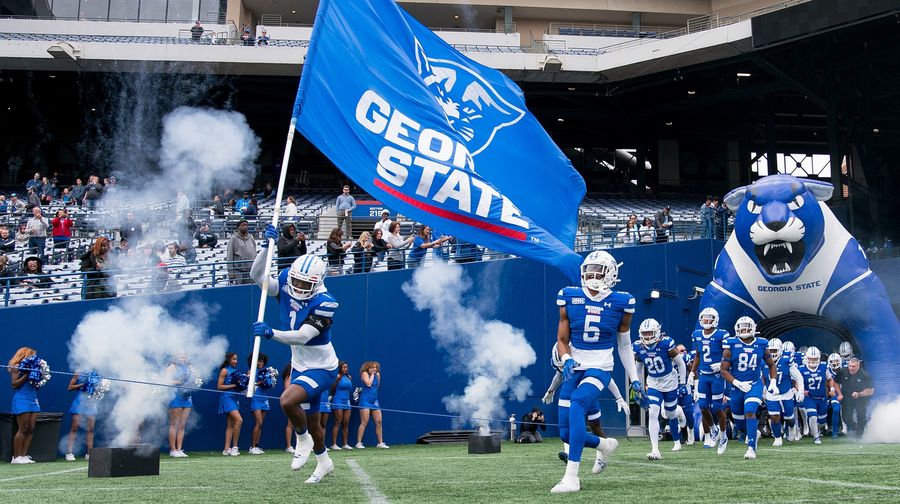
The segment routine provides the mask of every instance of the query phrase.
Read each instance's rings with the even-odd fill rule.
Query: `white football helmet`
[[[837,353],[831,353],[828,358],[828,364],[830,368],[834,371],[839,371],[842,366],[842,360],[841,356]]]
[[[734,328],[736,336],[743,339],[748,339],[756,336],[756,324],[753,319],[747,316],[743,316],[738,319]]]
[[[839,346],[838,353],[842,358],[849,359],[853,354],[853,349],[851,343],[847,341],[843,341]]]
[[[582,286],[599,293],[604,298],[618,281],[617,275],[619,265],[613,257],[607,251],[594,251],[586,256],[580,268],[581,274],[581,282]]]
[[[661,337],[661,327],[658,321],[652,318],[648,318],[641,322],[639,329],[639,333],[641,342],[644,346],[649,347],[657,343]]]
[[[300,300],[306,300],[312,297],[323,285],[327,267],[325,262],[318,256],[311,254],[306,254],[295,259],[289,270],[288,275],[287,291],[293,297]]]
[[[562,371],[563,367],[563,363],[558,351],[557,344],[554,343],[552,347],[551,356],[551,366],[558,371]]]
[[[815,346],[811,346],[806,349],[805,357],[807,366],[811,369],[817,368],[821,361],[821,353],[819,349]]]
[[[782,354],[784,349],[784,345],[779,338],[772,338],[768,343],[767,347],[770,352],[772,359],[776,361],[780,358]]]
[[[789,340],[787,340],[783,342],[782,346],[783,352],[790,352],[792,353],[796,351],[796,350],[795,346],[793,342]]]
[[[710,329],[717,328],[719,320],[719,315],[716,309],[712,307],[707,307],[700,311],[699,320],[700,326],[704,329]]]

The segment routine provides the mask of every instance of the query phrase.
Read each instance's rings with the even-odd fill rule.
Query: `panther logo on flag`
[[[428,57],[419,41],[415,39],[416,51],[415,55],[419,73],[427,88],[432,92],[443,111],[449,124],[466,141],[466,145],[473,158],[488,147],[500,129],[517,123],[525,114],[524,110],[511,104],[489,83],[471,69],[455,61]]]

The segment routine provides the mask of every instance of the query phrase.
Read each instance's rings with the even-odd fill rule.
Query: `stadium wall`
[[[445,414],[442,397],[464,390],[465,377],[447,374],[448,357],[436,349],[429,330],[429,313],[416,311],[400,288],[411,277],[411,270],[370,274],[329,277],[326,284],[341,305],[335,318],[333,340],[339,357],[350,362],[356,386],[360,383],[357,371],[363,360],[379,360],[383,368],[383,383],[379,396],[383,408]],[[499,319],[523,330],[539,359],[525,371],[533,384],[532,395],[523,403],[507,401],[507,411],[521,415],[535,405],[545,407],[549,424],[557,422],[555,408],[539,404],[552,376],[548,363],[558,321],[555,295],[566,282],[557,270],[526,259],[510,259],[464,265],[473,287],[465,295],[467,305],[477,309],[487,318]],[[722,243],[709,240],[690,241],[616,249],[613,254],[621,263],[619,289],[632,292],[638,303],[632,335],[641,319],[652,316],[679,342],[687,342],[695,321],[700,297],[690,300],[696,286],[706,285]],[[102,310],[123,300],[98,300],[2,310],[4,337],[0,342],[0,357],[4,364],[20,345],[33,346],[54,369],[67,370],[67,343],[81,319],[89,311]],[[259,290],[252,286],[211,289],[142,299],[160,303],[175,311],[189,302],[205,303],[211,312],[209,333],[226,335],[243,365],[253,343],[248,331],[257,311]],[[194,396],[196,428],[186,436],[186,450],[215,450],[221,447],[225,419],[215,414],[218,398],[216,393],[198,393]],[[452,428],[448,418],[385,411],[384,435],[387,443],[410,443],[426,431]],[[43,411],[67,412],[74,395],[65,391],[69,377],[57,374],[39,395]],[[263,448],[283,448],[285,418],[273,399],[261,444]],[[261,350],[269,355],[271,364],[279,368],[287,364],[291,355],[287,346],[265,341]],[[604,402],[605,427],[620,433],[624,422],[611,401]],[[244,404],[243,449],[248,445],[252,419]],[[12,390],[8,386],[0,388],[0,411],[8,411]],[[277,303],[267,305],[267,321],[278,321]],[[109,327],[123,338],[129,337],[128,327]],[[663,291],[660,299],[648,299],[651,287]],[[367,429],[366,444],[374,444],[373,428]],[[619,364],[615,375],[625,391]],[[355,432],[357,417],[354,413],[350,433]],[[64,433],[69,425],[68,413],[63,420]],[[557,435],[551,427],[547,434]]]

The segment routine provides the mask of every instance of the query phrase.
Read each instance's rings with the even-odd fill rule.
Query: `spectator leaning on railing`
[[[38,256],[33,256],[26,258],[23,262],[22,269],[18,278],[18,283],[29,288],[47,288],[52,287],[52,280],[48,277],[46,277],[43,271],[43,261]]]
[[[194,25],[190,29],[192,41],[196,43],[200,42],[202,34],[203,34],[204,30],[201,25],[200,21],[196,21]]]
[[[674,224],[670,213],[670,208],[668,204],[663,209],[655,215],[656,241],[659,242],[665,242],[669,241],[671,232]]]
[[[259,47],[264,47],[269,45],[270,38],[267,33],[266,29],[262,29],[260,37],[258,37],[256,41],[256,45]]]
[[[256,257],[256,244],[252,235],[248,232],[249,226],[247,220],[243,219],[238,224],[237,231],[231,237],[227,246],[225,260],[229,262],[227,266],[228,270],[228,275],[232,285],[239,285],[252,283],[249,273],[250,273],[251,263]],[[232,263],[235,261],[247,261],[244,263],[238,264]]]
[[[656,240],[656,230],[653,226],[652,220],[648,217],[645,217],[638,231],[639,235],[639,242],[641,245],[654,243]]]
[[[295,258],[307,254],[307,250],[306,237],[304,233],[297,232],[295,225],[290,223],[282,226],[282,232],[276,242],[277,252],[277,264],[279,269],[290,267]]]

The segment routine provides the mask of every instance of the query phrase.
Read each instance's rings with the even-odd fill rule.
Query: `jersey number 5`
[[[600,337],[600,331],[599,324],[601,320],[601,316],[597,315],[586,315],[583,331],[583,341],[590,343],[599,341]]]

